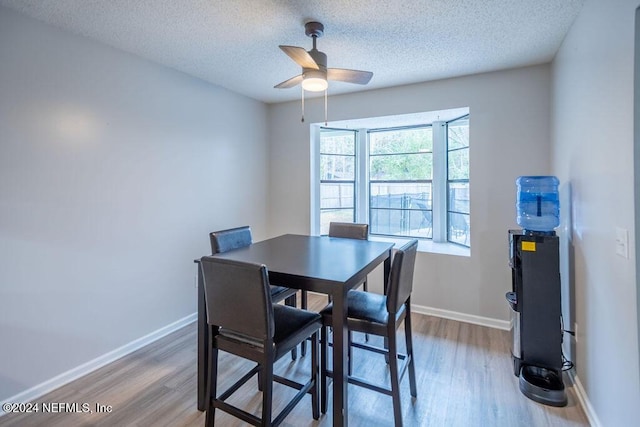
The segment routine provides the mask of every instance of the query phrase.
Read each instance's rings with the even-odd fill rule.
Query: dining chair
[[[369,225],[365,224],[340,222],[330,222],[328,235],[331,237],[348,238],[362,240],[367,240],[368,238]],[[364,291],[368,291],[367,280],[365,279],[362,284]],[[369,341],[369,335],[365,333],[365,341]],[[352,342],[352,334],[349,334],[349,342]],[[352,366],[350,362],[349,367],[349,373],[351,372]],[[302,294],[301,298],[304,300],[307,295]],[[331,301],[330,296],[328,301]]]
[[[373,335],[382,336],[388,342],[388,349],[374,346],[369,344],[349,342],[349,358],[352,359],[352,347],[359,348],[381,354],[388,358],[391,381],[391,389],[373,384],[364,379],[349,374],[348,379],[349,383],[392,396],[395,426],[402,426],[402,418],[400,398],[400,383],[408,368],[411,396],[417,397],[412,339],[410,297],[412,292],[414,268],[418,241],[412,240],[399,249],[394,256],[388,280],[387,295],[355,290],[349,291],[347,297],[347,323],[349,331],[365,332]],[[321,334],[321,411],[325,414],[327,406],[327,378],[332,377],[332,372],[327,368],[328,356],[327,328],[332,324],[332,309],[334,305],[330,304],[320,312],[323,319],[323,326]],[[404,320],[406,354],[399,353],[396,332]]]
[[[201,260],[204,283],[210,349],[208,363],[209,376],[206,385],[206,426],[213,427],[215,423],[215,410],[219,409],[249,424],[257,426],[278,426],[294,408],[307,394],[311,394],[312,416],[317,420],[319,416],[318,339],[318,332],[322,325],[321,317],[318,313],[278,304],[272,303],[267,267],[263,265],[205,256]],[[311,344],[310,379],[304,384],[274,374],[274,363],[310,336]],[[225,391],[218,395],[217,383],[219,350],[256,362],[255,366]],[[226,401],[257,373],[259,381],[259,388],[262,392],[262,408],[260,417]],[[299,390],[275,418],[272,406],[274,381]]]
[[[252,244],[252,236],[250,226],[243,226],[235,228],[212,232],[210,234],[212,254],[223,253],[232,250],[248,246]],[[279,302],[290,298],[287,305],[296,306],[296,300],[297,290],[275,285],[271,285],[271,295],[273,302]],[[302,308],[306,308],[306,304],[302,304]]]
[[[329,227],[329,237],[348,238],[362,240],[368,240],[368,235],[369,225],[367,224],[336,222],[330,222]],[[365,292],[368,291],[366,278],[362,285]]]
[[[248,246],[252,244],[252,236],[250,226],[242,226],[235,228],[211,232],[210,235],[212,254],[222,253]],[[285,305],[296,307],[297,303],[297,290],[280,286],[270,285],[270,294],[273,302],[277,303],[284,300]],[[307,305],[305,298],[301,298],[301,308],[306,309]],[[297,359],[297,348],[292,349],[292,359]],[[304,343],[300,351],[303,357],[306,353],[306,348]]]

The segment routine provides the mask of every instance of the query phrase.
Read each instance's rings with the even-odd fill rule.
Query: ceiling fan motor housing
[[[313,21],[311,22],[307,22],[305,25],[305,34],[310,37],[322,37],[324,33],[324,25],[318,22]]]
[[[309,55],[311,56],[318,66],[319,69],[322,70],[326,72],[327,64],[327,55],[323,52],[320,51],[316,49],[311,49],[313,50],[308,51]]]

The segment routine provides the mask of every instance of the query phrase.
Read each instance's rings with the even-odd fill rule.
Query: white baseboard
[[[591,404],[587,394],[582,385],[578,376],[573,373],[573,371],[569,371],[568,374],[571,379],[573,383],[577,398],[586,415],[589,422],[590,426],[595,427],[603,427],[599,420],[593,407]]]
[[[411,304],[412,313],[413,312],[448,319],[489,327],[497,329],[506,330],[510,329],[510,321],[501,320],[480,316],[463,313],[419,305]]]
[[[425,306],[417,305],[412,303],[411,308],[412,312],[422,314],[464,322],[503,330],[510,330],[510,321],[501,320],[457,312],[441,309]],[[325,294],[316,293],[319,295],[325,296]]]
[[[13,403],[23,403],[30,402],[70,382],[88,374],[133,352],[177,330],[193,322],[197,319],[197,313],[193,313],[153,332],[83,364],[61,374],[33,387],[15,395],[1,402],[0,405],[8,402]],[[5,411],[0,409],[0,417],[6,414]]]

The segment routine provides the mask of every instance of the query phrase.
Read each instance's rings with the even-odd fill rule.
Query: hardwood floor
[[[578,403],[573,389],[566,380],[569,402],[568,407],[556,408],[534,403],[519,392],[517,378],[512,374],[508,332],[434,317],[414,314],[412,319],[418,390],[418,399],[411,401],[407,377],[402,381],[403,417],[405,426],[589,426],[588,421]],[[192,324],[148,346],[38,399],[38,403],[88,403],[93,413],[64,413],[10,414],[0,417],[0,426],[66,427],[77,426],[204,426],[204,414],[196,410],[196,325]],[[393,425],[393,411],[390,397],[351,385],[349,391],[349,421],[351,426],[381,427]],[[388,372],[382,356],[356,349],[354,353],[354,374],[388,383]],[[284,421],[283,426],[331,426],[331,402],[328,413],[316,421],[312,420],[310,400],[306,397]],[[229,385],[252,365],[232,355],[223,354],[219,389]],[[259,414],[261,400],[254,380],[241,388],[232,402],[243,402],[246,410]],[[300,378],[308,376],[308,356],[294,362],[287,356],[277,363],[278,373]],[[274,413],[283,407],[282,399],[294,394],[290,389],[275,383],[274,388]],[[219,426],[242,426],[241,422],[217,410],[216,421]],[[326,301],[326,297],[309,294],[310,309],[319,309]],[[111,413],[97,413],[95,406],[97,404],[113,406]]]

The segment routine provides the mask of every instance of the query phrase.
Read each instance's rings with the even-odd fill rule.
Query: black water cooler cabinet
[[[561,292],[559,264],[559,240],[554,232],[535,232],[520,230],[509,230],[510,265],[512,273],[512,291],[505,295],[510,306],[513,371],[519,379],[519,386],[522,393],[534,401],[551,406],[565,406],[568,402],[562,378],[563,359],[562,355]]]

